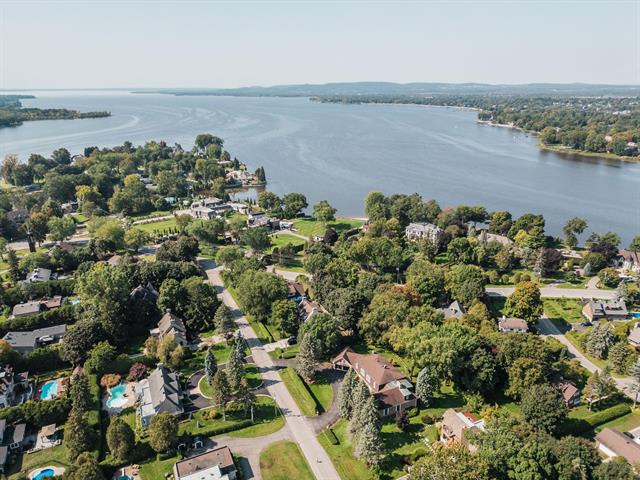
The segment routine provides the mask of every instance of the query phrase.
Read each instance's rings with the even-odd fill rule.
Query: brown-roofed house
[[[150,330],[150,335],[155,337],[161,340],[168,335],[173,336],[174,340],[180,345],[184,346],[188,344],[187,337],[187,330],[182,320],[174,314],[169,311],[168,310],[158,323],[158,327],[154,329]]]
[[[581,391],[571,381],[567,380],[560,376],[556,376],[552,381],[552,386],[557,389],[562,396],[565,403],[568,407],[572,407],[577,406],[580,402]]]
[[[640,445],[627,436],[622,432],[616,429],[607,427],[596,435],[596,443],[599,450],[610,458],[618,456],[625,458],[632,465],[640,463]]]
[[[378,354],[359,354],[347,347],[332,360],[334,368],[342,370],[353,368],[357,375],[363,380],[378,403],[378,414],[383,417],[416,406],[417,400],[411,390],[413,386],[400,369]]]
[[[528,325],[526,321],[522,319],[510,317],[503,316],[498,322],[498,328],[500,332],[507,333],[524,333],[528,332]]]
[[[625,271],[629,271],[635,273],[640,273],[640,252],[621,249],[623,250],[619,250],[618,257],[618,265],[621,269]]]
[[[230,450],[228,446],[221,446],[195,456],[176,462],[173,469],[173,475],[175,480],[235,480],[237,476],[237,470]]]
[[[484,421],[476,418],[467,412],[457,412],[453,409],[449,409],[444,412],[442,421],[440,427],[440,441],[448,445],[460,443],[466,446],[469,450],[474,451],[476,447],[469,443],[465,437],[465,431],[472,430],[476,430],[485,431],[485,426]]]
[[[35,315],[45,310],[50,310],[58,308],[62,305],[63,297],[58,295],[51,298],[45,298],[38,300],[17,304],[13,307],[12,314],[13,317],[20,317],[24,316]]]
[[[287,298],[293,300],[300,301],[306,297],[306,293],[305,289],[303,285],[297,282],[287,282],[288,291]]]
[[[310,301],[305,298],[299,304],[298,309],[300,320],[304,322],[308,320],[317,313],[325,313],[326,311],[323,306],[316,302]]]

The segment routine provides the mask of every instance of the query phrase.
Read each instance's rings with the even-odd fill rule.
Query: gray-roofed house
[[[464,307],[457,301],[453,301],[447,308],[443,308],[442,311],[444,315],[445,319],[449,319],[453,318],[460,319],[464,316],[465,312]]]
[[[629,334],[628,339],[628,343],[633,347],[638,350],[640,350],[640,323],[636,322],[633,327]]]
[[[161,365],[154,370],[147,379],[138,382],[136,389],[136,393],[139,403],[138,412],[141,422],[144,427],[148,426],[153,417],[161,413],[169,413],[176,416],[181,416],[184,412],[184,408],[182,402],[182,391],[179,380],[178,375],[167,368]]]
[[[13,367],[8,365],[0,366],[0,408],[4,408],[20,404],[31,398],[33,391],[28,372],[22,372],[16,373]]]
[[[405,230],[405,235],[408,240],[415,241],[427,239],[434,243],[439,244],[444,234],[444,230],[433,224],[422,222],[420,223],[410,223]]]
[[[14,209],[8,212],[7,212],[6,216],[8,220],[16,225],[21,225],[26,221],[29,216],[29,211],[25,208],[17,208],[19,209]]]
[[[237,477],[237,471],[232,454],[228,446],[219,446],[213,449],[192,457],[184,459],[174,464],[173,473],[174,480],[235,480]]]
[[[52,273],[50,269],[43,268],[37,267],[27,275],[25,282],[29,283],[42,282],[48,281],[52,279]]]
[[[592,299],[583,306],[582,313],[585,318],[591,322],[601,320],[623,320],[628,318],[628,312],[624,299],[600,300],[594,300]]]
[[[527,322],[523,319],[509,317],[503,316],[498,322],[498,328],[500,332],[507,333],[524,333],[528,332],[528,326]]]
[[[10,450],[19,450],[22,448],[25,438],[26,426],[25,422],[13,425],[5,430],[5,435],[4,442],[8,444]]]
[[[12,313],[12,317],[19,317],[33,315],[37,314],[45,310],[45,306],[39,301],[31,301],[23,303],[18,304],[13,307]]]
[[[488,245],[491,242],[495,242],[499,243],[504,246],[510,246],[514,244],[513,240],[505,236],[497,234],[490,233],[483,229],[478,236],[478,241],[484,246]]]
[[[187,337],[187,331],[183,321],[178,317],[169,311],[167,311],[160,320],[157,328],[150,330],[150,335],[159,339],[160,340],[171,335],[178,344],[184,346],[188,344]]]
[[[5,473],[6,466],[8,458],[8,448],[5,446],[0,446],[0,473]]]
[[[30,331],[10,331],[4,335],[3,340],[7,341],[14,349],[20,353],[25,354],[29,353],[38,348],[58,342],[66,335],[67,328],[66,324],[37,329]]]

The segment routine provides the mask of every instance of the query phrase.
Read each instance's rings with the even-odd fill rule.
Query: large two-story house
[[[136,395],[139,401],[138,412],[143,427],[147,427],[153,417],[161,413],[169,413],[175,416],[181,416],[184,412],[184,408],[182,402],[183,395],[178,375],[167,368],[161,365],[152,372],[149,377],[139,382],[136,387]]]
[[[158,323],[158,327],[154,329],[150,330],[150,335],[160,340],[168,336],[172,336],[177,344],[184,346],[188,345],[187,334],[187,330],[182,320],[178,317],[169,311],[167,311]]]
[[[378,415],[383,417],[417,406],[417,399],[412,391],[413,385],[397,367],[378,354],[359,354],[347,347],[332,360],[333,367],[340,370],[347,370],[351,367],[365,384],[376,400],[378,405]]]
[[[14,405],[18,405],[31,398],[33,391],[28,372],[24,372],[16,373],[12,367],[8,365],[0,366],[0,408],[6,408]]]
[[[426,239],[434,243],[439,244],[444,234],[444,230],[434,224],[422,222],[420,223],[410,223],[405,230],[405,235],[408,240],[415,241]]]

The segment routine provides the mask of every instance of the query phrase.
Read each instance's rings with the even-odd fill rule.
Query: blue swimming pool
[[[48,400],[54,398],[58,395],[60,381],[54,380],[53,381],[49,381],[42,385],[40,395],[40,400]]]
[[[121,408],[127,403],[127,399],[125,395],[126,391],[126,384],[121,384],[116,386],[109,389],[109,397],[106,402],[107,407],[112,408]]]
[[[636,319],[640,319],[640,312],[632,312],[631,315],[631,317]]]
[[[33,480],[40,480],[48,477],[52,477],[55,475],[55,471],[51,468],[42,469],[39,473],[34,476],[33,475]]]

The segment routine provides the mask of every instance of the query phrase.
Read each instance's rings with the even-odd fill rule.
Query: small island
[[[29,95],[0,95],[0,128],[7,127],[15,127],[21,125],[24,121],[47,120],[60,120],[79,119],[108,117],[112,114],[106,111],[84,112],[80,112],[76,110],[62,109],[23,108],[21,101],[23,99],[31,99],[36,97]]]

